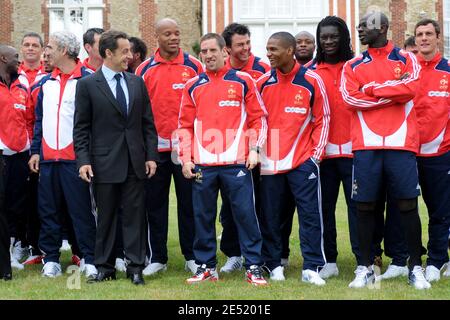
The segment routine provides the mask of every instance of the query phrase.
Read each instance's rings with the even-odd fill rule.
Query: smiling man
[[[292,193],[296,202],[300,225],[299,232],[301,253],[304,261],[301,278],[303,282],[320,286],[326,283],[319,275],[319,269],[324,266],[326,261],[323,249],[323,236],[319,171],[319,164],[323,157],[328,137],[329,125],[329,106],[323,82],[316,73],[301,66],[294,58],[296,45],[295,38],[287,32],[279,32],[272,35],[268,40],[266,47],[272,70],[258,80],[257,85],[268,112],[268,136],[267,143],[261,154],[261,229],[263,237],[263,246],[262,253],[265,265],[270,272],[270,279],[276,281],[285,281],[284,268],[281,264],[281,238],[280,225],[281,209],[287,193]]]
[[[261,268],[262,263],[261,250],[262,240],[255,211],[254,194],[251,171],[258,163],[258,151],[265,141],[266,133],[266,112],[253,80],[248,74],[227,68],[224,60],[225,42],[221,35],[209,32],[200,39],[201,55],[207,71],[189,81],[183,91],[179,121],[178,134],[180,138],[180,155],[183,165],[183,174],[188,179],[194,178],[192,192],[193,196],[195,232],[194,251],[196,262],[199,266],[195,275],[186,281],[190,284],[206,281],[216,281],[219,277],[217,271],[215,223],[216,219],[218,191],[230,200],[232,215],[237,227],[240,246],[245,260],[246,280],[253,285],[266,285]]]
[[[352,198],[356,202],[359,244],[362,266],[357,268],[355,279],[348,285],[353,288],[362,288],[374,281],[374,271],[370,261],[370,256],[376,224],[376,202],[379,198],[384,187],[397,206],[400,213],[402,227],[404,231],[409,253],[409,282],[417,289],[430,289],[430,283],[425,279],[421,265],[421,224],[418,212],[417,198],[420,193],[418,182],[416,155],[419,145],[416,114],[412,101],[418,89],[418,82],[420,67],[414,55],[395,47],[387,38],[389,22],[385,14],[378,12],[371,12],[362,17],[357,28],[361,44],[368,45],[368,50],[345,64],[340,87],[345,104],[352,110],[351,131],[354,173],[353,177]]]
[[[450,122],[448,118],[450,101],[449,95],[450,67],[449,61],[439,53],[438,46],[440,39],[440,25],[432,19],[425,19],[418,22],[415,27],[415,37],[419,53],[417,57],[422,68],[420,76],[420,85],[414,101],[418,122],[420,142],[420,147],[417,159],[419,178],[423,198],[427,207],[429,217],[428,240],[428,255],[425,276],[428,281],[438,281],[440,277],[440,270],[449,259],[448,254],[448,242],[450,222]]]
[[[21,82],[28,87],[30,87],[44,77],[46,73],[41,62],[41,56],[44,49],[43,45],[43,41],[40,35],[34,32],[29,32],[24,35],[22,40],[21,51],[22,56],[23,60],[19,68],[19,73]]]
[[[144,267],[146,250],[145,187],[145,179],[153,177],[156,171],[157,149],[157,137],[148,94],[142,79],[130,73],[126,72],[131,53],[127,34],[119,31],[110,30],[102,34],[99,43],[99,52],[103,59],[103,65],[96,73],[79,81],[76,88],[75,113],[73,136],[79,174],[82,180],[93,185],[98,214],[95,253],[95,264],[99,271],[97,276],[89,281],[94,282],[116,279],[115,267],[116,253],[114,249],[119,211],[121,208],[123,241],[125,256],[130,261],[127,266],[127,275],[135,285],[144,285],[142,271]]]
[[[144,275],[151,275],[167,270],[168,254],[167,246],[170,186],[174,179],[177,201],[178,228],[181,251],[185,259],[185,270],[195,273],[197,269],[194,259],[193,248],[194,234],[192,196],[192,182],[183,177],[181,166],[172,155],[177,143],[174,133],[178,126],[178,118],[182,93],[186,82],[203,71],[202,62],[180,49],[181,33],[177,22],[168,18],[156,22],[156,36],[158,48],[155,54],[140,65],[135,73],[143,78],[150,98],[153,113],[155,117],[155,123],[158,134],[158,146],[159,160],[158,171],[152,179],[146,181],[146,204],[149,232],[149,249],[148,256],[150,263],[143,271]]]

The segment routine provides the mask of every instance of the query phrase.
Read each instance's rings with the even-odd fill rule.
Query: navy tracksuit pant
[[[29,171],[28,163],[29,157],[29,150],[11,155],[2,155],[5,162],[4,174],[5,194],[5,208],[9,226],[10,236],[15,238],[17,241],[21,241],[22,247],[26,246],[27,201],[27,195]]]
[[[38,199],[38,208],[41,224],[41,228],[39,240],[39,247],[44,254],[44,262],[59,262],[60,253],[59,250],[62,240],[62,232],[61,213],[62,201],[66,201],[68,213],[72,222],[76,237],[77,242],[86,264],[94,264],[94,254],[96,230],[95,218],[92,213],[90,196],[88,184],[79,178],[75,162],[41,162],[40,167]]]
[[[220,211],[220,221],[222,225],[223,229],[221,238],[220,243],[220,250],[228,257],[237,256],[241,256],[241,250],[240,250],[238,234],[236,225],[233,219],[233,216],[231,212],[231,207],[230,200],[221,191],[222,205]],[[260,178],[260,167],[259,165],[251,170],[253,179],[254,186],[255,202],[255,207],[258,217],[260,210],[259,190]]]
[[[148,223],[149,239],[149,254],[151,263],[167,263],[168,258],[167,249],[169,202],[170,187],[172,176],[174,180],[177,200],[178,228],[181,251],[186,260],[194,260],[193,248],[194,234],[192,195],[192,181],[183,177],[181,165],[173,163],[171,157],[171,152],[160,152],[158,166],[156,173],[151,179],[146,180],[145,186],[146,190],[146,207]]]
[[[428,232],[429,236],[427,265],[432,265],[439,269],[449,260],[448,252],[448,248],[450,221],[450,151],[442,155],[431,157],[417,157],[419,180],[423,198],[428,210],[429,220]]]
[[[319,167],[310,159],[296,168],[286,173],[271,175],[264,175],[261,179],[261,229],[263,236],[263,258],[268,269],[272,270],[280,265],[281,255],[282,250],[281,245],[280,218],[281,216],[280,209],[284,200],[282,196],[285,194],[286,180],[290,189],[295,197],[299,219],[299,230],[300,246],[303,258],[303,270],[309,270],[318,271],[318,267],[323,266],[326,262],[323,244],[323,226],[321,204],[321,195]]]
[[[240,249],[245,259],[245,265],[247,269],[252,265],[262,265],[261,252],[262,240],[255,208],[252,174],[244,165],[204,166],[195,166],[195,173],[201,172],[202,178],[193,180],[192,194],[194,209],[195,232],[194,251],[196,262],[198,264],[205,264],[209,267],[215,267],[217,263],[216,254],[217,245],[215,224],[217,212],[217,199],[219,190],[229,200],[231,207],[231,211],[237,229]]]

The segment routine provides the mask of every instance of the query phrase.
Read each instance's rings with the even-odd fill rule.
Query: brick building
[[[356,36],[356,25],[361,17],[369,10],[377,7],[387,14],[391,22],[390,37],[398,45],[402,45],[405,38],[413,33],[414,24],[423,17],[429,17],[439,21],[443,30],[441,49],[448,58],[450,54],[450,0],[125,0],[0,0],[0,43],[6,43],[19,47],[22,35],[26,32],[33,31],[40,33],[47,40],[50,32],[68,28],[80,37],[88,27],[112,28],[124,31],[130,35],[142,37],[152,50],[156,47],[154,36],[154,22],[161,18],[172,17],[179,22],[182,33],[182,48],[192,53],[201,34],[208,32],[221,32],[228,23],[235,21],[249,25],[252,32],[253,51],[264,58],[266,38],[274,32],[284,30],[295,34],[301,30],[307,30],[314,34],[318,22],[326,15],[338,15],[346,21],[351,32],[354,48],[357,53],[362,49]]]

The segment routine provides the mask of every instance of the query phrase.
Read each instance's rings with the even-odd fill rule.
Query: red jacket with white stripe
[[[92,70],[85,68],[79,60],[77,65],[70,75],[65,75],[56,67],[53,72],[43,79],[39,91],[37,104],[35,109],[36,119],[33,139],[31,147],[31,154],[40,154],[40,158],[41,162],[50,161],[75,161],[75,156],[73,142],[73,126],[75,107],[75,95],[77,82],[81,78],[92,74]]]
[[[48,74],[45,72],[44,65],[43,67],[42,63],[38,69],[30,69],[25,66],[23,62],[22,62],[19,67],[18,71],[19,75],[19,79],[22,84],[27,88],[31,88],[31,86],[38,82],[44,77]]]
[[[187,83],[183,91],[179,120],[178,136],[180,140],[179,151],[180,158],[183,163],[190,161],[202,165],[217,165],[240,164],[245,163],[250,148],[263,146],[267,134],[266,111],[253,79],[248,74],[224,67],[216,72],[207,71],[192,79]]]
[[[136,70],[136,75],[141,76],[145,82],[148,92],[154,117],[154,120],[158,135],[158,152],[171,151],[176,141],[173,133],[178,128],[178,119],[182,92],[186,82],[204,71],[200,61],[184,52],[180,49],[177,57],[171,61],[163,59],[158,48],[154,56],[143,62]]]
[[[96,67],[95,69],[92,65],[89,64],[89,57],[87,58],[85,58],[82,63],[84,67],[91,70],[95,72],[96,71]]]
[[[330,110],[330,127],[327,146],[325,152],[325,158],[348,157],[353,157],[352,150],[352,145],[350,131],[352,111],[345,107],[345,103],[339,90],[344,62],[340,62],[336,64],[324,63],[318,64],[314,63],[310,65],[309,69],[313,70],[321,77],[326,89]]]
[[[261,174],[275,174],[289,171],[299,166],[311,157],[317,160],[323,159],[328,138],[330,111],[324,84],[319,76],[314,72],[303,67],[296,63],[292,71],[287,74],[282,74],[278,69],[273,69],[258,80],[257,85],[268,112],[268,131],[267,142],[261,153]]]
[[[226,61],[226,66],[229,68],[248,73],[254,80],[258,79],[267,72],[270,71],[270,66],[261,60],[261,58],[257,57],[252,54],[250,54],[250,56],[245,66],[240,69],[236,69],[231,66],[231,58],[229,57]]]
[[[450,150],[450,96],[449,92],[450,70],[450,64],[448,60],[442,57],[438,52],[433,59],[429,61],[424,60],[419,54],[418,60],[422,67],[421,72],[419,89],[414,99],[414,103],[417,116],[420,141],[420,146],[418,156],[428,157],[442,155]]]
[[[30,147],[30,142],[29,133],[31,129],[27,120],[30,116],[26,115],[30,112],[29,103],[29,91],[17,78],[13,80],[9,88],[0,78],[0,149],[2,149],[4,155],[10,155],[28,150]]]
[[[386,149],[404,150],[417,152],[419,141],[416,116],[412,100],[418,90],[420,67],[414,55],[398,48],[390,42],[383,48],[370,48],[357,57],[345,63],[341,80],[341,92],[344,100],[353,111],[351,127],[351,131],[353,150]]]

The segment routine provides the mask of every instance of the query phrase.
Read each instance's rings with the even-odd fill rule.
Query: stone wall
[[[11,36],[13,46],[19,49],[21,45],[21,41],[24,34],[28,32],[36,32],[40,34],[44,40],[44,35],[42,31],[42,27],[44,19],[43,15],[41,13],[41,8],[42,4],[41,1],[15,0],[13,3],[13,7],[12,18],[13,28]]]

